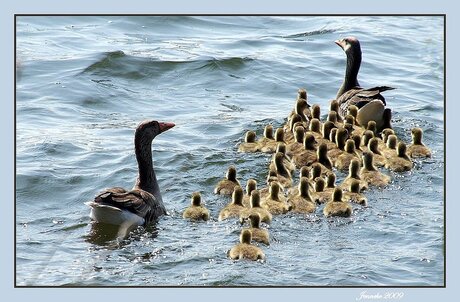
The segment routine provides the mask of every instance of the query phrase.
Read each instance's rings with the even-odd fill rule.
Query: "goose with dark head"
[[[385,91],[395,89],[387,86],[378,86],[367,89],[361,88],[358,79],[358,75],[362,59],[362,53],[360,43],[355,37],[348,37],[334,42],[345,52],[347,58],[347,62],[344,80],[340,88],[337,93],[336,99],[339,104],[339,114],[345,116],[350,105],[355,105],[358,109],[356,119],[360,125],[367,125],[368,121],[376,121],[378,130],[384,129],[384,112],[386,107],[386,103],[385,99],[381,93]]]
[[[134,143],[136,159],[138,164],[138,175],[133,189],[128,190],[118,187],[108,189],[98,194],[93,201],[85,203],[91,207],[90,217],[97,222],[116,225],[145,225],[153,222],[166,213],[153,165],[152,156],[152,142],[155,137],[161,133],[173,128],[176,124],[154,121],[144,121],[137,126],[134,137]]]

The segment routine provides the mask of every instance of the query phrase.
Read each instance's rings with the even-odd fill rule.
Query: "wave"
[[[289,35],[281,36],[282,38],[289,39],[294,39],[299,38],[312,36],[319,35],[323,35],[333,33],[337,30],[333,29],[319,29],[321,30],[316,30],[299,33]]]
[[[160,76],[165,73],[177,70],[182,68],[198,70],[199,69],[218,70],[222,69],[231,70],[237,70],[244,67],[246,63],[256,60],[248,57],[229,57],[223,58],[205,57],[189,60],[178,61],[164,60],[160,60],[147,57],[141,57],[129,55],[120,50],[118,51],[104,53],[101,58],[84,69],[81,74],[88,74],[100,76],[117,77],[133,79],[151,78]],[[94,80],[94,81],[103,83],[100,80]]]

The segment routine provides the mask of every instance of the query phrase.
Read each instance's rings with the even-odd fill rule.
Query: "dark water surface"
[[[443,285],[444,263],[443,183],[444,155],[443,100],[443,19],[439,17],[157,17],[25,17],[17,17],[17,153],[16,248],[18,285],[274,285]],[[352,218],[324,219],[321,206],[314,215],[288,215],[276,217],[269,228],[273,244],[263,248],[267,258],[265,263],[227,260],[226,253],[237,241],[241,226],[235,221],[217,222],[218,212],[229,200],[212,194],[213,188],[230,164],[236,164],[241,183],[251,177],[264,182],[269,155],[237,153],[237,146],[246,130],[253,129],[260,135],[265,124],[281,125],[293,106],[298,88],[308,89],[310,103],[320,104],[323,114],[339,88],[344,73],[345,55],[332,41],[350,35],[358,36],[364,53],[359,82],[362,86],[389,85],[398,89],[384,93],[394,113],[393,124],[398,136],[409,142],[411,127],[418,126],[425,130],[424,142],[433,150],[433,158],[417,162],[413,172],[398,174],[390,173],[394,180],[387,189],[368,191],[369,208],[355,206]],[[175,122],[177,126],[154,140],[154,162],[166,207],[170,213],[155,226],[135,231],[124,241],[110,240],[109,231],[99,232],[90,225],[89,208],[83,204],[104,188],[114,186],[132,187],[137,171],[133,148],[133,136],[136,125],[146,119]],[[200,191],[214,219],[206,223],[191,223],[180,218],[193,191]]]

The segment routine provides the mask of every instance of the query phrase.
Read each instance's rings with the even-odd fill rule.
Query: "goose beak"
[[[164,122],[159,122],[160,130],[160,132],[163,132],[168,130],[174,127],[175,125],[174,123]]]
[[[344,49],[345,45],[344,40],[335,40],[334,42],[343,49]]]

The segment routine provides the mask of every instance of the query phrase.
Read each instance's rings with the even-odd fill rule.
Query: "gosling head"
[[[332,100],[330,103],[330,111],[332,111],[338,113],[339,108],[339,104],[337,100]]]
[[[298,97],[296,98],[301,99],[307,100],[307,93],[306,89],[302,88],[301,87],[298,91]]]
[[[397,139],[396,135],[392,135],[394,134],[388,136],[387,145],[388,148],[391,149],[395,150],[396,148],[397,143]]]
[[[344,128],[339,128],[337,131],[336,138],[336,142],[337,146],[340,150],[344,150],[345,144],[345,142],[348,136],[348,131]]]
[[[358,109],[359,111],[358,107],[354,105],[350,105],[349,107],[348,105],[347,111],[347,115],[349,115],[353,116],[355,120],[356,120],[358,113]]]
[[[322,129],[323,137],[324,139],[328,139],[329,141],[331,130],[336,127],[333,122],[330,121],[326,121],[323,125]]]
[[[275,133],[275,141],[278,142],[284,142],[284,130],[282,128],[278,128]]]
[[[227,171],[226,178],[231,181],[236,181],[236,174],[237,174],[235,166],[234,167],[233,165],[229,167]]]
[[[252,191],[257,189],[257,184],[256,180],[251,178],[252,179],[248,179],[246,186],[246,194],[250,196],[250,195]]]
[[[274,181],[270,183],[269,192],[270,196],[272,200],[278,200],[280,189],[280,184],[276,181]]]
[[[201,204],[201,196],[200,192],[193,192],[191,198],[191,202],[192,206],[200,206]]]
[[[248,143],[254,143],[256,138],[256,133],[253,131],[247,131],[245,137],[245,142]]]
[[[309,172],[309,170],[307,166],[303,166],[300,170],[299,174],[299,178],[306,177],[308,178]]]
[[[281,142],[277,144],[276,151],[277,153],[280,152],[284,154],[286,153],[286,145],[282,142]]]
[[[409,159],[406,153],[407,149],[406,144],[402,141],[400,141],[397,146],[397,153],[398,157],[404,158],[405,159]]]
[[[315,187],[315,192],[323,192],[325,187],[325,183],[324,179],[320,177],[316,177],[315,180],[314,189]]]
[[[240,236],[240,243],[245,244],[250,244],[252,239],[252,235],[251,231],[247,229],[243,229]]]
[[[320,112],[321,114],[320,106],[317,104],[313,104],[311,108],[311,110],[312,118],[320,120]]]
[[[257,190],[253,190],[251,193],[250,201],[251,207],[252,208],[260,207],[260,192],[256,189]]]
[[[373,163],[373,153],[371,152],[364,152],[363,155],[363,165],[366,170],[371,171],[376,171],[377,169],[375,167]]]
[[[273,126],[271,125],[266,125],[264,129],[264,136],[265,138],[274,140],[273,131]]]
[[[321,166],[317,163],[316,163],[312,165],[310,172],[310,179],[315,180],[316,178],[321,176]]]
[[[345,146],[345,150],[347,153],[354,154],[355,152],[355,144],[354,140],[350,139],[349,138],[346,142]]]
[[[309,181],[308,183],[308,178],[304,177],[301,177],[300,180],[298,189],[299,191],[300,196],[304,197],[308,197],[309,195],[308,187]]]
[[[304,136],[304,146],[305,150],[310,150],[314,151],[316,150],[315,145],[316,141],[314,136],[312,134],[308,133]]]
[[[370,139],[374,137],[374,133],[371,131],[367,130],[365,131],[364,131],[362,139],[364,145],[367,146]]]
[[[330,133],[329,139],[332,143],[336,144],[336,140],[337,132],[338,129],[337,128],[333,128]]]
[[[335,124],[336,122],[337,124],[337,112],[335,111],[330,111],[328,114],[327,121],[329,121]]]
[[[415,145],[423,145],[422,141],[423,131],[421,128],[414,128],[411,130],[412,142]]]
[[[336,187],[333,192],[332,196],[332,200],[335,202],[342,202],[342,197],[343,193],[341,188],[337,187]]]
[[[367,130],[372,131],[374,135],[374,137],[377,133],[377,126],[375,121],[369,121],[367,126]]]
[[[294,133],[295,141],[298,143],[303,143],[304,137],[304,128],[301,126],[297,126]]]
[[[352,193],[360,193],[360,184],[358,180],[354,179],[353,179],[350,184],[349,191]]]
[[[345,123],[352,124],[350,125],[355,125],[355,119],[352,115],[348,114],[345,117]]]
[[[249,215],[250,224],[252,228],[259,228],[260,226],[261,217],[260,216],[258,213],[253,213]]]
[[[243,189],[240,187],[242,186],[235,186],[232,195],[232,203],[236,205],[242,205],[243,197]]]
[[[358,159],[352,159],[350,163],[349,170],[349,177],[357,179],[360,179],[359,172],[360,167],[360,163]]]
[[[394,134],[395,134],[394,130],[390,128],[386,128],[382,130],[381,134],[383,142],[386,144],[388,139],[389,135]]]
[[[319,120],[320,119],[313,118],[310,122],[310,127],[309,129],[311,132],[320,133],[321,124]]]
[[[368,148],[372,153],[381,155],[381,153],[378,147],[378,139],[374,137],[375,138],[371,138],[368,143]]]

